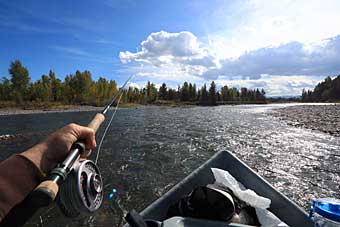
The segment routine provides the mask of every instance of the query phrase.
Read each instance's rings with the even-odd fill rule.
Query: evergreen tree
[[[265,95],[266,93],[264,89],[262,87],[261,91],[261,95],[263,100],[265,100]]]
[[[177,93],[175,89],[173,89],[169,88],[168,93],[167,99],[170,100],[176,100],[176,93]]]
[[[243,87],[241,88],[240,97],[242,101],[247,101],[248,99],[248,92],[247,88]]]
[[[184,83],[181,89],[180,90],[180,100],[185,102],[188,101],[189,101],[189,86],[187,82],[184,82]]]
[[[214,81],[212,81],[209,89],[208,100],[209,98],[209,104],[212,105],[216,105],[217,101],[216,86]]]
[[[196,85],[191,83],[189,83],[189,101],[196,101],[197,97]]]
[[[208,104],[208,92],[206,86],[206,84],[204,84],[201,89],[200,92],[200,97],[199,101],[201,105],[202,104],[204,105]]]
[[[193,86],[190,82],[189,84],[189,88],[188,89],[189,93],[188,96],[188,100],[192,101],[193,99],[193,94],[194,96],[193,92],[194,94],[193,87]]]
[[[166,100],[167,98],[167,87],[165,83],[164,83],[160,86],[159,91],[159,98],[162,100]]]
[[[333,79],[330,76],[326,77],[324,81],[320,83],[318,83],[314,89],[315,90],[307,90],[303,89],[302,92],[301,100],[305,102],[318,102],[323,101],[321,102],[339,101],[340,99],[340,75]]]

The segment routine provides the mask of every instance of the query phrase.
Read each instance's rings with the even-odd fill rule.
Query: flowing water
[[[208,159],[216,152],[222,150],[230,150],[272,184],[277,189],[282,192],[307,211],[311,200],[315,197],[340,197],[339,189],[340,175],[340,139],[320,132],[291,127],[267,114],[274,108],[284,107],[285,105],[242,105],[240,106],[194,107],[142,107],[135,109],[122,109],[118,111],[111,127],[103,144],[102,151],[98,164],[103,175],[105,190],[104,202],[100,210],[91,216],[83,216],[73,219],[65,219],[56,207],[52,206],[42,211],[24,226],[121,226],[123,211],[134,209],[140,211],[163,194],[188,174]],[[74,113],[60,113],[0,116],[0,135],[6,134],[17,135],[15,139],[8,141],[0,141],[1,158],[7,157],[14,152],[20,152],[37,142],[48,133],[70,122],[76,122],[80,124],[87,124],[93,115],[93,112],[76,112]],[[107,197],[113,188],[117,189],[119,195],[112,200]],[[103,131],[98,132],[97,142]]]

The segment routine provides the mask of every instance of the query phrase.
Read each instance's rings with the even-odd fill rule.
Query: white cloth
[[[249,205],[255,208],[259,221],[263,227],[283,227],[288,225],[283,222],[271,212],[266,209],[270,207],[271,201],[270,199],[257,195],[253,190],[247,189],[240,183],[227,171],[216,168],[211,168],[212,171],[215,178],[216,183],[223,185],[231,189],[235,196],[236,196],[240,199],[245,202]]]

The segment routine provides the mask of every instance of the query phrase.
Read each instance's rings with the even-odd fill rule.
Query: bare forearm
[[[85,140],[86,142],[86,149],[89,150],[94,149],[96,145],[95,136],[93,129],[74,124],[70,124],[51,134],[41,142],[21,154],[11,156],[10,158],[0,163],[0,218],[3,218],[15,205],[19,203],[42,181],[43,175],[47,174],[60,162],[65,159],[73,143],[80,139]],[[88,156],[91,152],[87,152]]]
[[[36,166],[33,162],[26,157],[22,155],[14,155],[0,163],[0,221],[15,205],[19,203],[40,183],[43,178],[43,174]]]

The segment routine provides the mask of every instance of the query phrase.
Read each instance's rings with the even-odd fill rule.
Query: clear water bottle
[[[340,227],[340,200],[333,198],[321,198],[312,201],[312,205],[310,211],[309,217],[314,221],[316,227]]]

